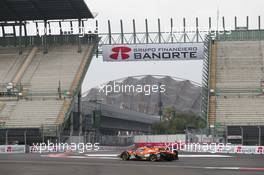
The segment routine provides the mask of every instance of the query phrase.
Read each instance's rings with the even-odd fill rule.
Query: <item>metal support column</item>
[[[5,141],[5,145],[8,145],[8,130],[6,130]]]
[[[197,16],[196,18],[196,41],[198,44],[199,40],[199,24]]]
[[[120,20],[120,24],[121,34],[121,44],[124,44],[124,35],[123,26],[123,22],[124,21]]]
[[[246,19],[246,25],[248,31],[249,28],[249,16],[247,16]]]
[[[28,45],[27,36],[27,32],[26,23],[25,21],[23,25],[24,29],[24,32],[25,40],[24,41],[26,47]]]
[[[19,27],[19,53],[21,56],[22,52],[22,25],[20,20]]]
[[[137,43],[136,34],[136,29],[135,20],[133,18],[133,40],[135,45]]]
[[[27,130],[25,130],[24,133],[24,145],[27,145]]]
[[[16,21],[14,25],[13,26],[14,41],[14,45],[17,46],[17,40],[16,29],[16,25],[15,27],[16,23]]]
[[[186,22],[184,17],[183,20],[183,33],[184,37],[183,35],[184,39],[184,44],[186,41]]]
[[[109,45],[113,44],[112,43],[112,39],[111,28],[110,20],[108,20],[108,33],[109,37],[108,35],[109,39]]]
[[[58,126],[56,126],[57,135],[58,141],[57,139],[57,143],[60,143],[61,141],[61,128],[58,124]]]
[[[42,136],[42,143],[44,143],[45,139],[44,130],[44,126],[42,124],[41,128],[42,132],[41,130]]]
[[[44,44],[44,49],[43,53],[45,54],[48,53],[47,46],[47,20],[44,20],[44,42],[43,40]]]
[[[244,142],[244,138],[243,127],[240,127],[241,131],[241,144],[242,146]]]
[[[78,94],[78,109],[79,123],[79,136],[83,135],[82,134],[83,128],[83,121],[81,109],[81,104],[82,106],[81,101],[81,97],[82,99],[81,94],[81,90]]]
[[[237,30],[237,17],[235,15],[235,30]]]
[[[48,22],[48,27],[49,29],[48,32],[49,30],[48,34],[51,35],[51,29],[50,22]]]
[[[261,146],[261,128],[262,127],[258,126],[259,130],[259,140],[258,145]]]
[[[73,136],[74,127],[72,126],[74,125],[73,118],[73,112],[71,112],[70,117],[70,136]]]
[[[161,30],[160,19],[158,17],[158,42],[161,43]]]
[[[78,22],[79,31],[78,40],[78,53],[81,53],[82,49],[81,48],[81,37],[82,33],[81,24],[81,19],[79,19]]]
[[[228,126],[226,126],[225,129],[226,134],[225,135],[225,144],[229,143],[228,142]]]
[[[225,19],[223,15],[222,20],[222,22],[224,34],[224,40],[226,40],[226,36],[225,27]]]
[[[258,16],[258,25],[259,35],[259,39],[260,41],[262,37],[261,34],[261,18],[262,17]]]
[[[35,23],[36,27],[36,35],[39,36],[39,31],[38,22]]]
[[[145,23],[146,33],[146,42],[148,45],[149,41],[149,34],[148,27],[148,23],[147,19],[145,19]]]
[[[173,36],[173,19],[171,17],[170,21],[171,29],[170,33],[171,31],[171,42],[172,44],[174,39]]]
[[[59,21],[60,34],[61,35],[63,35],[62,26],[61,21]]]

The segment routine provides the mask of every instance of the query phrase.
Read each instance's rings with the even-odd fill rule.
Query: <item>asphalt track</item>
[[[155,175],[173,175],[177,174],[190,175],[229,175],[246,174],[250,175],[255,174],[264,175],[264,155],[218,155],[208,153],[206,154],[202,154],[180,153],[180,160],[169,162],[159,162],[137,161],[122,161],[115,157],[115,153],[109,153],[103,152],[101,153],[73,154],[68,153],[64,154],[48,154],[44,155],[38,154],[0,154],[0,175],[148,175],[146,174]]]

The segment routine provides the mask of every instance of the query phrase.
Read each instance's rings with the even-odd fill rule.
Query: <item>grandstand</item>
[[[262,131],[264,130],[264,114],[263,110],[264,106],[263,86],[264,76],[264,56],[263,58],[264,43],[261,38],[263,31],[259,29],[255,31],[250,30],[242,31],[234,30],[230,36],[225,37],[221,36],[212,42],[211,53],[210,76],[210,93],[208,121],[211,127],[217,127],[216,129],[226,137],[226,141],[231,141],[232,143],[260,145],[264,143]]]
[[[72,23],[77,22],[79,26],[84,25],[84,21],[94,17],[83,0],[71,1],[46,1],[42,0],[36,1],[26,1],[1,1],[0,12],[0,25],[2,28],[2,35],[0,38],[0,125],[2,128],[1,135],[14,135],[13,140],[11,138],[6,142],[11,143],[15,140],[21,142],[22,137],[14,137],[17,135],[39,129],[44,142],[47,137],[53,137],[63,130],[68,119],[74,103],[74,99],[78,97],[81,89],[81,85],[97,45],[98,41],[96,34],[82,34],[82,36],[73,33],[65,35],[62,29],[59,35],[48,34],[46,29],[41,37],[38,32],[34,35],[28,35],[26,26],[28,21],[39,20],[37,23],[43,23],[46,27],[53,20],[60,25],[65,20],[72,25]],[[11,26],[14,30],[11,32],[5,29]],[[17,28],[20,32],[17,36]],[[0,143],[5,141],[0,139]],[[37,8],[31,8],[32,6]]]

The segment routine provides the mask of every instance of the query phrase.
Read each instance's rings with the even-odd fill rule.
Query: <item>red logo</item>
[[[110,55],[110,59],[111,58],[115,60],[119,60],[117,59],[121,57],[122,60],[125,60],[129,58],[129,54],[128,54],[131,50],[132,49],[128,47],[124,47],[123,46],[119,47],[116,47],[112,48],[112,52],[114,52]]]
[[[260,145],[257,149],[257,153],[262,154],[263,153],[263,149]]]

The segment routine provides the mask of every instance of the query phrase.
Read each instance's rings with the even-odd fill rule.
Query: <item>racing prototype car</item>
[[[178,153],[175,149],[173,152],[164,147],[141,147],[125,151],[120,154],[120,158],[123,160],[146,160],[153,161],[168,160],[166,161],[178,160]]]

